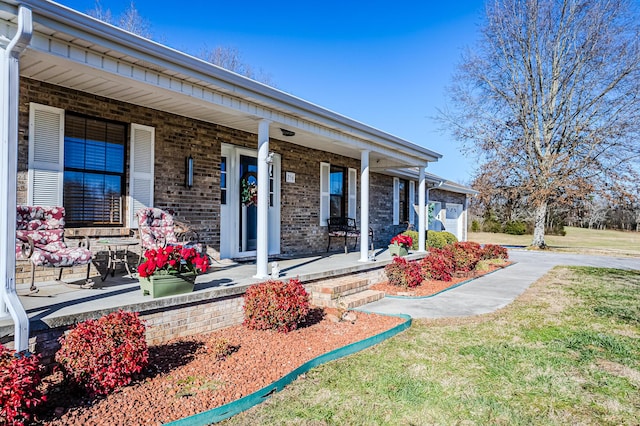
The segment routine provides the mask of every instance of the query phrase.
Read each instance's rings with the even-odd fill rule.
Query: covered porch
[[[95,318],[120,309],[138,312],[147,321],[149,341],[153,343],[195,333],[200,330],[222,328],[242,322],[242,297],[248,286],[265,280],[254,277],[256,266],[254,261],[214,264],[207,274],[198,275],[193,293],[156,298],[142,294],[137,278],[119,270],[114,277],[109,276],[103,283],[97,278],[98,285],[92,289],[77,288],[53,281],[38,284],[40,291],[34,295],[29,295],[28,283],[17,285],[17,293],[28,316],[31,335],[30,349],[46,355],[55,344],[56,340],[68,326],[90,318]],[[371,284],[384,279],[384,266],[393,260],[386,248],[370,251],[371,258],[375,260],[364,263],[359,261],[360,252],[319,254],[287,259],[270,259],[272,267],[275,261],[279,270],[279,279],[298,278],[309,291],[314,285],[337,277],[354,276],[362,278]],[[14,330],[13,323],[10,318],[0,319],[0,339],[10,341]],[[423,253],[410,254],[409,258],[422,258]]]

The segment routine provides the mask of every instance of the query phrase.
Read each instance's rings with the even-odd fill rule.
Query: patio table
[[[101,239],[96,243],[107,248],[108,254],[108,261],[107,268],[104,275],[101,276],[101,280],[105,281],[110,272],[112,277],[115,275],[115,269],[118,264],[122,264],[126,270],[128,275],[132,275],[129,266],[129,258],[130,248],[139,244],[139,241],[131,239],[127,240],[115,240]]]

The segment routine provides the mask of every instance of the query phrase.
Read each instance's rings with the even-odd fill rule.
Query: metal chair
[[[60,269],[57,281],[61,281],[63,268],[83,265],[87,265],[87,273],[85,282],[81,288],[92,288],[93,282],[89,277],[92,258],[92,253],[89,249],[89,242],[88,237],[81,241],[77,247],[68,247],[64,240],[65,212],[64,207],[33,206],[17,205],[16,245],[16,260],[29,260],[31,264],[30,291],[37,292],[37,288],[34,283],[36,266],[53,267]]]
[[[138,228],[143,254],[145,250],[156,249],[170,245],[181,245],[193,247],[200,252],[204,250],[202,244],[198,242],[199,238],[198,234],[183,224],[175,221],[172,214],[159,208],[153,208],[152,207],[139,209],[136,213],[138,220]]]

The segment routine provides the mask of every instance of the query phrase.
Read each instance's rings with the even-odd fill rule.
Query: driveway
[[[436,318],[459,317],[490,313],[509,304],[532,284],[557,265],[588,266],[622,269],[640,270],[640,258],[580,255],[576,254],[519,250],[509,250],[510,260],[516,263],[509,267],[481,277],[469,283],[429,298],[387,298],[362,306],[360,310],[386,314],[407,314],[414,318]]]

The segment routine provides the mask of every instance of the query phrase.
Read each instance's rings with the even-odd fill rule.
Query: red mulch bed
[[[476,271],[460,276],[454,276],[451,281],[425,280],[417,287],[413,288],[404,288],[392,285],[386,281],[373,285],[371,289],[385,292],[388,295],[417,297],[430,296],[456,285],[462,282],[485,275],[498,269],[501,269],[512,264],[512,262],[505,261],[503,264],[489,264],[489,270],[480,272]]]
[[[48,401],[38,410],[41,423],[53,425],[158,425],[211,409],[250,394],[274,382],[306,362],[318,356],[388,330],[404,321],[399,318],[356,312],[356,321],[337,321],[337,311],[315,309],[306,325],[287,334],[265,331],[253,331],[238,325],[205,335],[179,339],[150,349],[150,363],[147,371],[132,384],[107,397],[91,400],[72,391],[63,381],[60,373],[52,374],[45,379]],[[233,346],[234,352],[225,359],[217,360],[215,346],[223,338]]]

